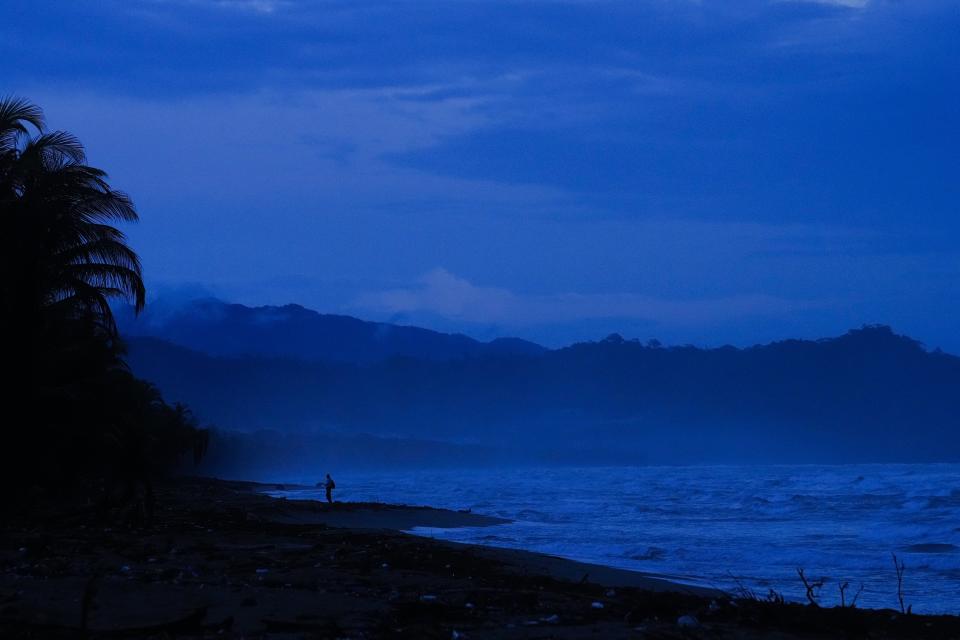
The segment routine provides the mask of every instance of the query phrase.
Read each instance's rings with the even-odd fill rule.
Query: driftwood
[[[819,590],[824,585],[825,579],[823,578],[812,582],[808,581],[802,568],[798,568],[797,572],[806,590],[806,597],[810,605],[817,607],[819,607],[819,603],[817,599],[819,598]]]

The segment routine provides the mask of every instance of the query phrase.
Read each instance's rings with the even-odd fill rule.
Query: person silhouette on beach
[[[327,502],[332,503],[333,502],[332,495],[332,490],[337,486],[328,472],[326,475],[326,480],[324,484]]]

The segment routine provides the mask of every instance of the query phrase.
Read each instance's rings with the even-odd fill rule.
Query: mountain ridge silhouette
[[[228,429],[297,431],[332,429],[343,432],[488,444],[533,451],[545,447],[575,451],[602,444],[619,463],[635,450],[637,462],[798,462],[942,461],[960,459],[955,433],[960,383],[960,357],[928,350],[920,343],[885,326],[869,325],[836,337],[817,340],[787,340],[743,348],[728,346],[707,349],[642,343],[615,336],[558,349],[521,353],[490,353],[442,359],[402,356],[352,363],[271,356],[212,356],[151,337],[129,339],[129,363],[137,374],[156,382],[168,398],[188,402],[203,418]]]
[[[346,315],[320,313],[297,304],[252,307],[208,297],[195,299],[171,308],[160,305],[158,310],[152,305],[137,319],[128,310],[120,314],[121,330],[129,337],[155,337],[214,356],[279,356],[305,360],[350,363],[372,363],[395,357],[412,357],[429,360],[444,360],[491,355],[535,354],[545,350],[543,346],[517,338],[499,338],[485,343],[462,334],[443,333],[419,327],[369,321]]]

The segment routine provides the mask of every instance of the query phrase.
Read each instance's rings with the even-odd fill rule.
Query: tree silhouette
[[[98,486],[110,494],[113,486],[121,486],[129,497],[142,486],[147,496],[153,496],[149,478],[177,464],[180,454],[205,447],[205,435],[185,408],[166,405],[153,386],[131,375],[122,358],[123,350],[109,302],[124,298],[138,312],[144,307],[145,295],[140,260],[116,225],[139,220],[130,197],[109,185],[106,172],[88,165],[82,144],[70,133],[47,130],[41,109],[24,99],[0,98],[0,219],[4,233],[2,287],[3,338],[7,347],[4,360],[10,396],[5,406],[18,408],[19,419],[6,421],[0,466],[0,489],[23,497],[22,486],[55,488],[59,493]]]
[[[4,302],[18,308],[4,310],[20,316],[38,329],[64,318],[90,318],[108,337],[116,337],[116,327],[109,303],[111,297],[126,297],[140,311],[144,306],[145,294],[139,258],[127,245],[124,235],[112,223],[137,221],[138,217],[129,196],[110,187],[105,171],[87,165],[83,147],[73,135],[60,131],[47,131],[42,113],[38,107],[22,99],[8,98],[0,100],[0,206],[5,230],[16,242],[5,247]]]

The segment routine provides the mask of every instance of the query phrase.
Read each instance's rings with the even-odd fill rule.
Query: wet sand
[[[414,526],[496,526],[501,520],[480,515],[417,507],[371,504],[326,504],[269,498],[256,484],[193,479],[174,482],[158,488],[158,513],[151,526],[133,530],[96,519],[90,512],[4,522],[0,537],[0,637],[63,638],[87,637],[406,638],[779,638],[960,638],[960,618],[907,616],[888,611],[865,611],[764,603],[671,583],[655,577],[525,552],[443,542],[400,532]]]
[[[275,522],[306,524],[322,524],[333,527],[355,529],[386,529],[394,531],[409,531],[418,527],[431,528],[490,527],[509,522],[505,519],[481,514],[426,507],[375,503],[326,503],[304,500],[284,500],[268,518]],[[563,580],[579,581],[585,577],[589,581],[613,587],[626,586],[655,591],[671,591],[704,595],[720,595],[719,591],[695,586],[685,585],[642,573],[519,550],[437,541],[437,544],[467,548],[479,558],[485,558],[527,574],[548,576]],[[271,485],[254,485],[254,489],[266,495],[271,495]]]

